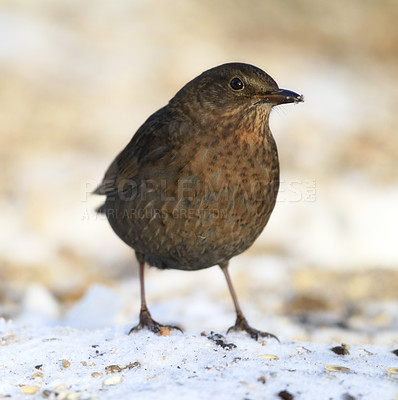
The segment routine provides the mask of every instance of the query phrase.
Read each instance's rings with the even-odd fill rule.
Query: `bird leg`
[[[144,279],[144,261],[139,260],[139,265],[140,288],[141,300],[141,306],[139,318],[139,324],[134,327],[130,329],[129,334],[136,332],[143,329],[147,329],[157,334],[161,334],[162,328],[167,328],[170,330],[174,329],[178,330],[182,332],[182,329],[177,326],[169,325],[163,325],[157,322],[152,318],[150,313],[147,307],[145,294]]]
[[[276,339],[279,343],[279,339],[274,335],[270,333],[260,331],[251,327],[244,316],[239,304],[236,293],[233,286],[232,281],[229,274],[228,267],[228,263],[220,265],[223,272],[227,282],[228,286],[234,305],[236,313],[236,321],[234,325],[228,329],[227,333],[235,331],[244,331],[248,333],[250,337],[256,340],[260,337],[270,337]]]

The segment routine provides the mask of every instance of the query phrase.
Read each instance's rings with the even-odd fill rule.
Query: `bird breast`
[[[108,209],[115,209],[120,215],[112,217],[108,213],[108,218],[116,233],[129,245],[137,251],[146,255],[146,261],[161,268],[192,269],[199,269],[226,262],[231,258],[249,248],[263,230],[275,205],[279,182],[279,166],[275,142],[268,131],[261,135],[257,133],[258,141],[254,142],[251,135],[243,135],[236,130],[225,131],[225,125],[222,132],[214,131],[212,135],[197,135],[190,143],[180,142],[178,148],[179,159],[165,158],[157,162],[156,169],[150,165],[141,168],[134,196],[130,199],[115,198],[115,204],[108,200]]]

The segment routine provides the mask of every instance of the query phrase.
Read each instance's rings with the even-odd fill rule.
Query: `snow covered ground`
[[[174,293],[172,297],[163,290],[164,302],[152,301],[150,308],[155,319],[167,323],[177,323],[187,328],[183,333],[172,331],[161,337],[145,330],[127,336],[130,327],[136,323],[138,304],[138,280],[132,279],[124,287],[114,288],[98,285],[90,287],[85,296],[70,309],[63,318],[56,318],[58,304],[43,286],[31,286],[24,301],[25,311],[13,322],[0,319],[0,396],[18,399],[36,398],[61,399],[203,399],[207,398],[226,399],[391,399],[398,399],[398,343],[394,330],[382,330],[374,336],[373,345],[360,328],[352,328],[324,322],[306,332],[301,321],[285,314],[264,316],[256,302],[242,302],[252,325],[277,334],[281,342],[271,339],[255,341],[244,334],[224,332],[235,318],[225,292],[225,304],[206,298],[206,288],[201,295],[188,285],[183,295],[176,293],[177,285],[168,289]],[[149,273],[148,286],[151,291],[161,291],[162,272]],[[210,292],[210,298],[221,288],[221,279]],[[178,273],[184,275],[179,284],[188,283],[190,274]],[[133,303],[133,312],[127,311],[126,302]],[[194,283],[201,285],[201,275]],[[348,344],[342,346],[342,339]]]
[[[200,399],[210,398],[229,399],[398,399],[398,358],[389,347],[366,345],[350,346],[348,355],[338,355],[333,352],[330,345],[296,341],[283,337],[280,344],[271,339],[257,342],[244,335],[234,333],[224,336],[207,331],[171,332],[169,336],[160,336],[144,331],[127,336],[128,326],[111,327],[107,329],[84,330],[62,326],[34,328],[2,320],[0,324],[0,396],[18,399],[34,398],[65,399]]]

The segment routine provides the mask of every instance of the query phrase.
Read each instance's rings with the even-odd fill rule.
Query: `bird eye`
[[[244,85],[242,81],[238,77],[234,77],[230,82],[230,85],[232,89],[236,91],[241,90],[244,88]]]

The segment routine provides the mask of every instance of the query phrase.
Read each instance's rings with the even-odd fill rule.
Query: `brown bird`
[[[158,333],[162,326],[179,329],[173,326],[162,325],[152,319],[146,304],[144,286],[144,263],[163,269],[197,270],[219,265],[224,273],[236,310],[236,323],[228,330],[244,330],[254,338],[274,335],[250,327],[240,308],[228,271],[229,260],[251,246],[266,226],[275,204],[279,185],[279,165],[277,148],[269,127],[269,117],[272,107],[281,104],[302,102],[304,97],[291,91],[280,89],[275,81],[261,69],[242,63],[229,63],[207,70],[184,86],[165,106],[149,117],[109,167],[101,184],[96,190],[96,194],[106,195],[106,202],[98,211],[105,213],[115,233],[134,250],[139,263],[141,290],[141,310],[138,324],[129,333],[145,328]]]

